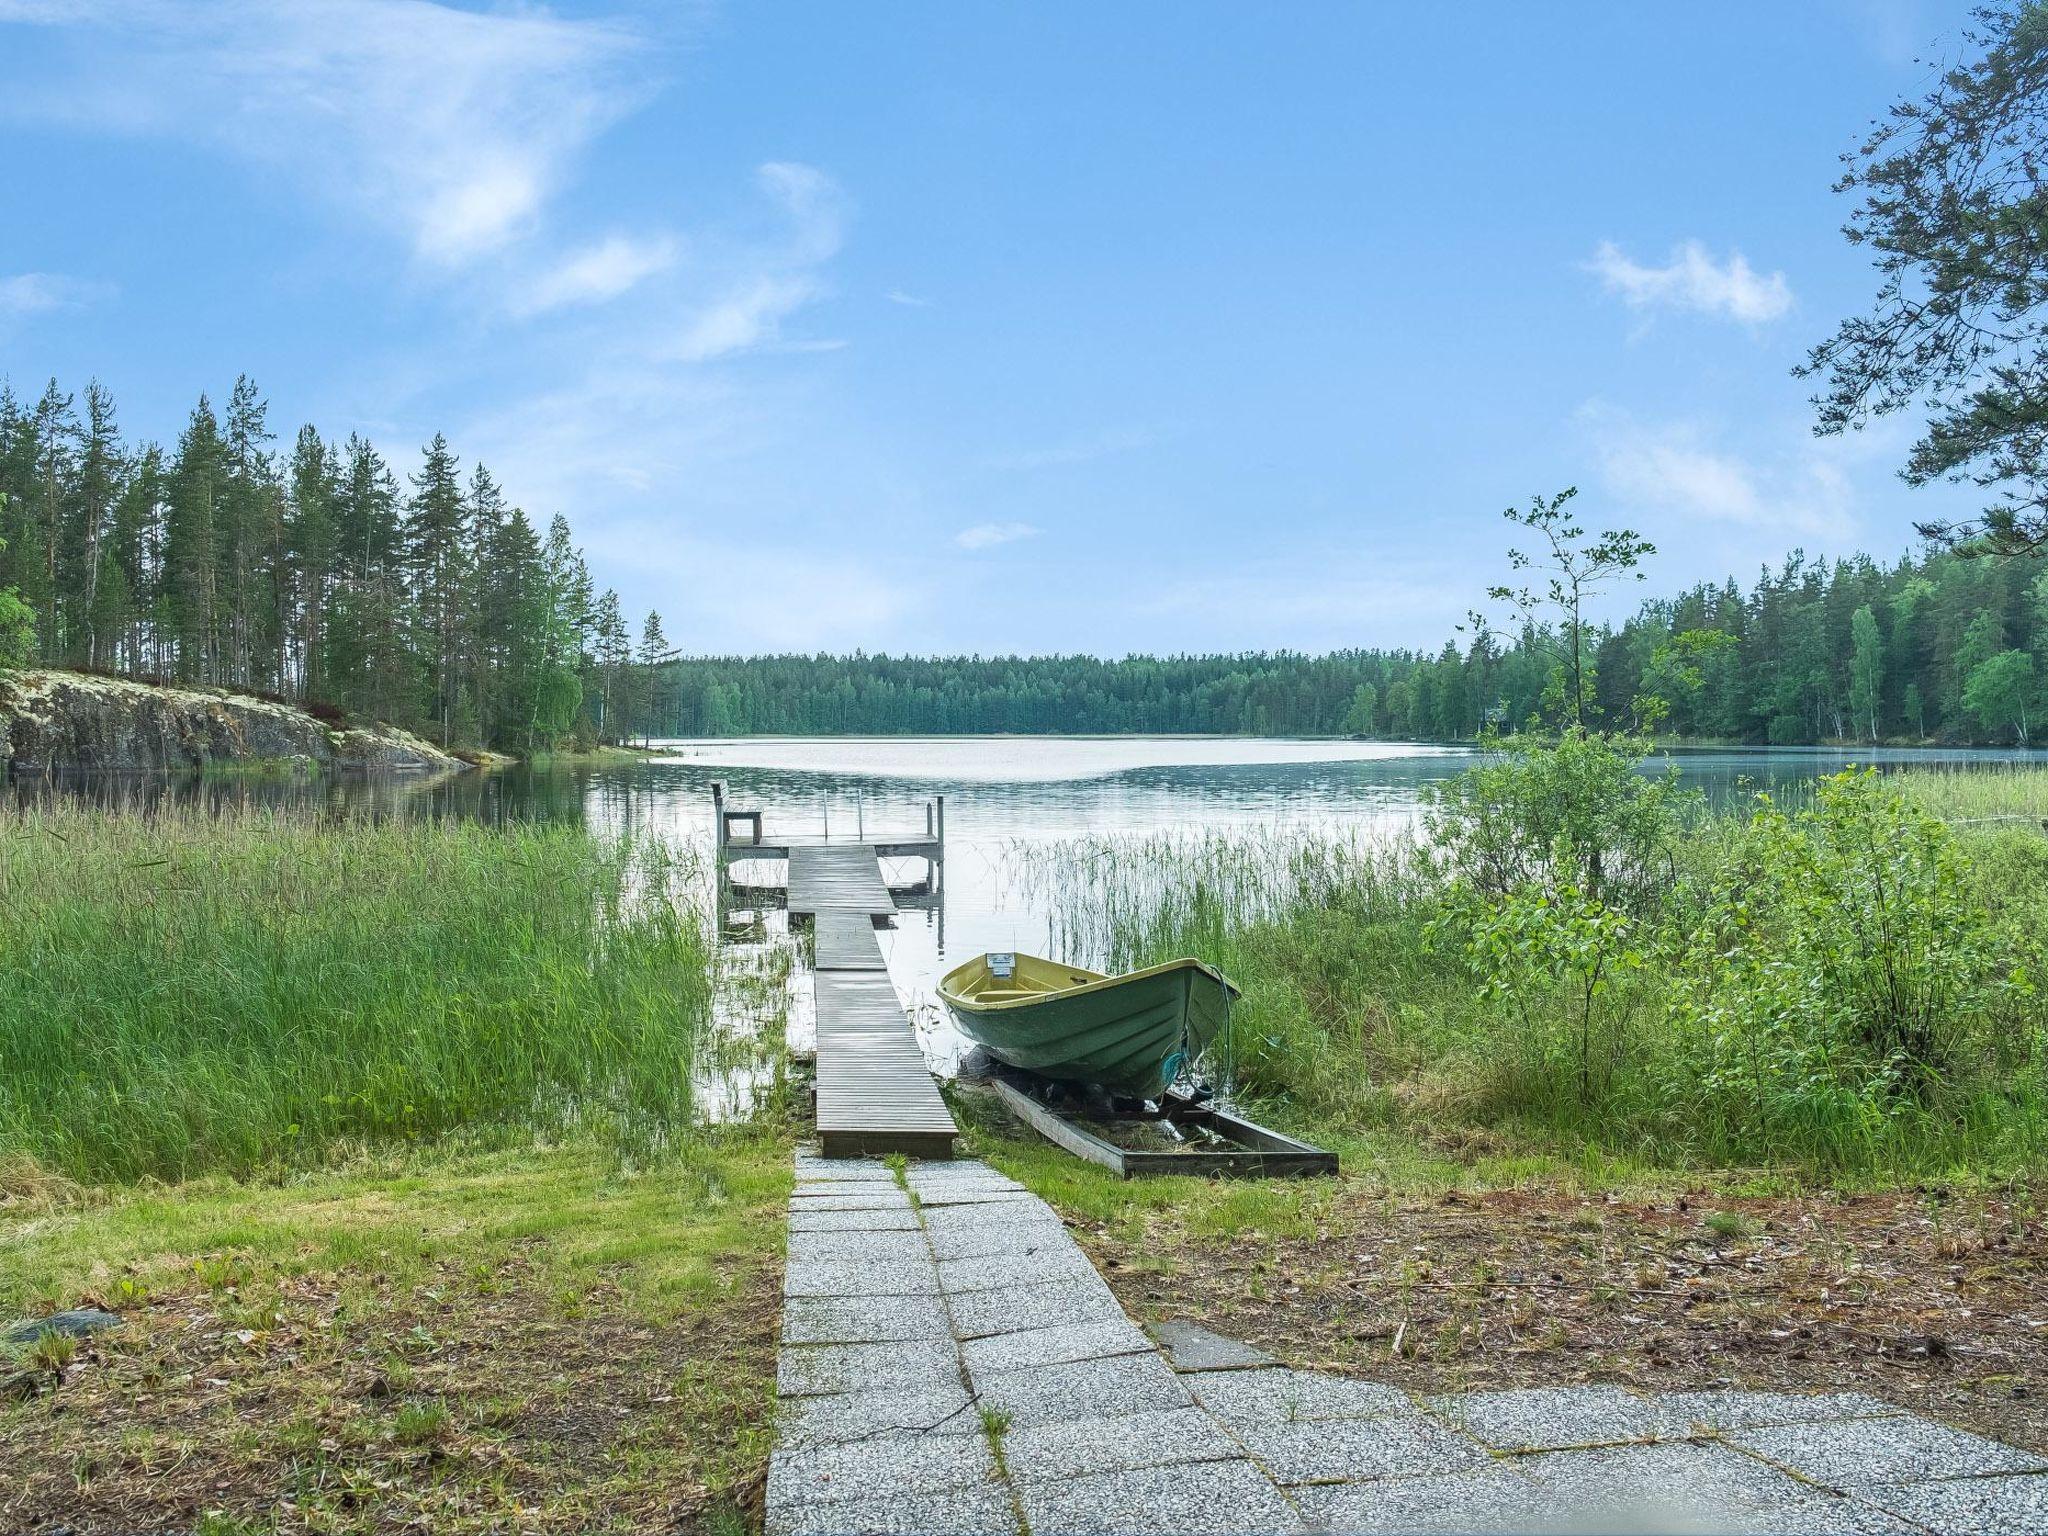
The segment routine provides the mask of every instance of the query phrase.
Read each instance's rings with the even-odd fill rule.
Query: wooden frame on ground
[[[1168,1095],[1159,1110],[1119,1116],[1133,1120],[1167,1120],[1178,1126],[1198,1127],[1237,1145],[1233,1149],[1156,1152],[1119,1148],[998,1077],[989,1085],[1013,1115],[1063,1149],[1108,1168],[1122,1177],[1172,1175],[1312,1176],[1334,1174],[1340,1169],[1337,1155],[1241,1118],[1221,1108]]]

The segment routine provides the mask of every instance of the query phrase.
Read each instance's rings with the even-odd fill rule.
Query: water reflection
[[[881,942],[899,992],[922,1022],[929,1050],[942,1064],[958,1046],[933,993],[937,977],[962,957],[991,949],[1048,950],[1049,915],[1014,869],[1016,845],[1104,834],[1316,826],[1367,836],[1412,825],[1422,788],[1471,764],[1471,749],[1381,743],[1146,739],[892,739],[668,742],[651,758],[430,777],[209,778],[114,775],[16,781],[11,792],[23,804],[57,796],[143,812],[174,803],[208,810],[273,806],[325,816],[454,816],[498,825],[517,818],[562,821],[602,830],[655,832],[712,854],[711,783],[725,781],[730,807],[765,810],[771,836],[923,831],[923,805],[937,792],[946,796],[946,860],[942,890],[913,893]],[[1973,768],[2043,760],[2040,752],[1812,748],[1688,750],[1668,754],[1686,781],[1724,805],[1762,788],[1797,797],[1816,776],[1852,764]],[[781,914],[773,910],[783,871],[756,862],[736,867],[743,888],[712,918],[723,926],[765,909],[762,936],[781,933]],[[925,871],[921,860],[904,860],[884,868],[892,883],[915,887]]]

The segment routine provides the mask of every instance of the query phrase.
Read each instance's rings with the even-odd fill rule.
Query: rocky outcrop
[[[293,706],[207,688],[158,686],[128,680],[58,671],[0,672],[0,762],[15,774],[84,771],[190,770],[213,765],[272,765],[312,770],[415,771],[461,768],[462,763],[408,733],[383,725],[333,729]]]

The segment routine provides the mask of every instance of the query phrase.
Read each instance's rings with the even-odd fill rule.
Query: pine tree
[[[30,569],[24,573],[21,595],[42,617],[41,652],[53,661],[64,656],[65,644],[58,565],[68,520],[68,504],[75,493],[75,472],[79,430],[71,395],[61,392],[55,379],[50,379],[29,421],[33,453],[35,503],[24,530]]]
[[[103,546],[111,528],[116,502],[120,495],[125,468],[111,394],[95,379],[86,386],[86,410],[77,475],[77,487],[59,557],[66,574],[60,599],[68,610],[62,628],[68,657],[94,666],[102,662],[107,643],[95,622],[101,615],[99,589],[103,574]]]
[[[417,603],[425,623],[423,660],[429,688],[430,712],[444,743],[448,741],[457,688],[456,667],[458,620],[465,579],[463,542],[467,514],[460,483],[458,460],[441,433],[437,433],[425,449],[421,471],[412,477],[413,494],[409,501],[405,531],[407,555]]]
[[[280,584],[289,592],[287,626],[296,657],[280,668],[287,678],[296,670],[298,684],[306,696],[319,698],[325,685],[325,632],[331,591],[336,578],[338,515],[341,492],[339,463],[314,426],[302,425],[294,441],[290,464],[287,539],[288,580]]]
[[[282,543],[282,513],[265,444],[273,438],[266,424],[267,408],[253,381],[244,375],[237,378],[222,426],[222,478],[215,508],[216,590],[225,597],[225,679],[243,687],[258,684],[267,661],[277,604],[271,588]]]
[[[211,683],[221,681],[216,512],[225,478],[225,450],[209,400],[202,394],[179,441],[171,472],[164,554],[164,615],[173,652],[175,676]]]

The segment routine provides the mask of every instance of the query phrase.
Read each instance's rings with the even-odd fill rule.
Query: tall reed
[[[485,1137],[587,1126],[640,1147],[689,1122],[692,1050],[709,998],[706,938],[681,888],[691,871],[659,841],[603,841],[575,828],[528,823],[499,828],[430,820],[336,821],[257,811],[121,816],[55,803],[0,820],[0,1150],[85,1179],[168,1177],[319,1157],[339,1144],[463,1132]]]

